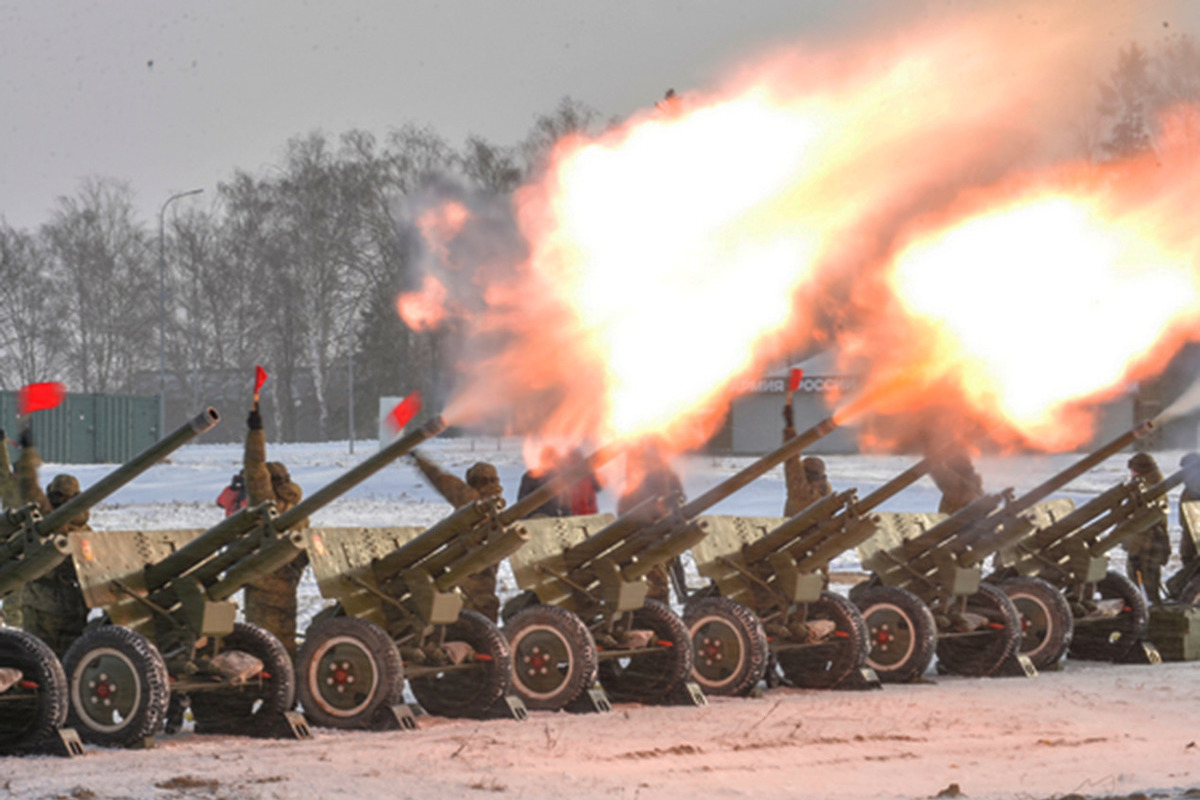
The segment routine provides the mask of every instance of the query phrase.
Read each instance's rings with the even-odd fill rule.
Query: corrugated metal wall
[[[36,444],[44,461],[56,463],[124,463],[160,439],[158,400],[157,396],[125,396],[94,394],[69,394],[58,408],[36,412],[33,416],[33,430]],[[15,392],[0,392],[0,423],[10,439],[16,440],[19,434],[16,421],[17,397]]]

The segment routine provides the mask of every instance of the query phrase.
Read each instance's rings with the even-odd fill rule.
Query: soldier
[[[627,485],[626,490],[618,499],[617,514],[625,514],[641,503],[651,498],[659,498],[662,505],[660,515],[665,513],[676,504],[684,502],[685,496],[680,479],[667,463],[657,445],[648,441],[637,451],[627,452],[627,477],[637,481],[640,472],[640,479],[632,488]],[[661,564],[654,567],[646,576],[649,598],[669,603],[669,578],[666,566]],[[672,568],[681,571],[677,558],[672,564]]]
[[[13,472],[8,446],[8,441],[4,429],[0,428],[0,503],[5,510],[15,509],[20,506],[15,476]],[[18,595],[14,594],[4,600],[0,612],[0,621],[12,627],[20,628],[22,624]]]
[[[440,469],[437,465],[414,450],[412,457],[420,470],[438,492],[456,509],[481,498],[502,496],[503,490],[495,465],[484,462],[476,462],[465,472],[465,481]],[[461,586],[466,597],[465,607],[482,614],[494,622],[498,621],[499,611],[499,600],[496,594],[496,578],[499,565],[494,565],[467,577]]]
[[[967,452],[956,448],[943,457],[935,459],[930,470],[930,475],[938,489],[943,493],[938,509],[939,513],[952,515],[984,495],[982,478],[976,471]]]
[[[1162,509],[1162,520],[1124,544],[1128,554],[1127,573],[1134,582],[1143,587],[1149,602],[1156,605],[1161,602],[1161,570],[1170,557],[1170,544],[1167,530],[1166,497],[1156,502]],[[1145,487],[1150,487],[1162,481],[1163,476],[1154,459],[1149,454],[1140,452],[1129,458],[1128,466],[1134,479],[1140,479]]]
[[[244,616],[248,622],[263,627],[279,639],[294,661],[296,654],[297,587],[308,561],[306,553],[273,572],[248,584],[244,591]],[[297,505],[302,500],[302,489],[290,479],[289,471],[281,462],[266,462],[266,442],[259,406],[256,400],[247,420],[248,430],[245,443],[243,477],[250,504],[255,505],[274,500],[276,510],[281,514]],[[306,518],[296,525],[301,528],[309,526]]]
[[[528,470],[522,475],[519,486],[517,500],[522,500],[556,477],[556,471],[560,461],[557,451],[552,447],[544,447],[540,457],[540,471]],[[548,500],[541,506],[528,514],[525,518],[546,517],[562,517],[570,515],[569,499],[565,491]]]
[[[23,629],[39,637],[61,658],[72,643],[82,634],[87,621],[88,609],[80,588],[72,559],[67,559],[50,573],[25,585],[17,595],[17,604]],[[27,427],[22,432],[20,440],[22,448],[15,470],[17,493],[22,503],[34,503],[45,516],[80,493],[79,481],[70,474],[57,474],[43,492],[38,483],[38,471],[41,461],[34,443],[31,430]],[[61,533],[91,530],[87,523],[91,512],[84,510],[60,529]]]
[[[832,488],[826,476],[825,464],[823,460],[817,457],[802,458],[797,454],[788,458],[784,466],[786,493],[784,513],[786,517],[792,517],[817,500],[832,493]],[[784,405],[783,412],[785,423],[783,442],[787,442],[796,437],[792,404],[789,402]]]
[[[594,470],[588,468],[586,474],[570,486],[568,490],[569,510],[571,515],[590,515],[598,513],[597,493],[603,488]],[[578,449],[571,449],[566,456],[567,469],[574,469],[582,466],[586,456]]]
[[[1200,535],[1200,531],[1192,531],[1189,521],[1183,510],[1183,505],[1188,502],[1200,500],[1200,453],[1191,452],[1183,456],[1180,462],[1180,467],[1184,472],[1184,489],[1179,499],[1180,506],[1179,513],[1182,530],[1180,542],[1180,556],[1183,568],[1187,570],[1197,558],[1196,536]]]

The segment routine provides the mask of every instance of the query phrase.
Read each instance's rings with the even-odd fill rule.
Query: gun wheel
[[[402,662],[396,646],[386,631],[370,621],[349,617],[337,617],[312,625],[298,654],[297,695],[309,721],[323,727],[350,729],[371,728],[380,709],[402,703],[404,683]]]
[[[795,686],[803,688],[826,689],[834,688],[856,670],[865,666],[868,648],[865,620],[853,603],[840,595],[824,590],[817,601],[807,604],[807,612],[804,621],[816,630],[822,627],[811,623],[832,623],[832,629],[822,633],[820,640],[794,648],[776,650],[777,662],[786,679]]]
[[[1021,633],[1018,652],[1028,657],[1038,669],[1047,669],[1058,663],[1066,654],[1073,636],[1074,626],[1070,605],[1061,591],[1055,586],[1040,578],[1024,577],[1010,579],[1001,583],[1000,587],[1014,604],[1020,617]]]
[[[102,746],[128,746],[158,732],[165,720],[170,696],[167,668],[157,649],[147,638],[130,629],[113,625],[105,625],[86,632],[67,650],[62,663],[70,686],[68,723],[76,729],[81,739]]]
[[[240,686],[221,684],[208,691],[192,691],[189,695],[196,733],[204,734],[263,735],[276,726],[282,713],[291,710],[295,701],[295,676],[290,658],[279,639],[260,626],[237,621],[231,634],[220,638],[221,651],[237,650],[248,654],[262,661],[263,670],[260,675]],[[212,657],[216,641],[211,642],[200,654]]]
[[[1101,601],[1120,601],[1120,610],[1113,616],[1099,614],[1075,619],[1075,634],[1069,650],[1069,657],[1087,660],[1120,661],[1148,636],[1149,614],[1146,598],[1135,584],[1125,575],[1111,571],[1095,586]]]
[[[652,631],[656,641],[643,652],[632,651],[617,658],[602,658],[599,669],[600,682],[613,701],[622,702],[660,702],[688,679],[693,663],[690,632],[681,618],[662,602],[648,599],[641,608],[631,612],[633,629]]]
[[[421,706],[430,714],[449,717],[485,717],[512,687],[512,656],[507,642],[495,624],[478,612],[464,610],[459,613],[458,621],[445,629],[445,642],[463,642],[470,648],[471,654],[463,665],[421,671],[426,674],[410,676],[409,683],[413,694]]]
[[[0,690],[0,754],[10,753],[36,746],[50,737],[65,723],[68,710],[68,684],[62,665],[49,647],[38,638],[24,631],[4,628],[0,630],[0,668],[15,669],[20,674],[16,682],[6,690]]]
[[[934,657],[937,638],[936,622],[927,604],[913,593],[903,588],[879,585],[865,590],[855,595],[855,603],[862,614],[867,629],[868,645],[867,666],[873,669],[882,682],[907,683],[920,679],[928,669]]]
[[[724,597],[708,597],[688,604],[684,611],[683,620],[689,631],[694,655],[691,676],[706,693],[730,696],[745,696],[764,678],[768,666],[770,651],[763,625],[756,615],[744,604]]]
[[[967,598],[966,611],[969,616],[983,619],[978,627],[970,631],[948,633],[943,631],[939,636],[936,651],[940,670],[948,673],[968,677],[982,677],[994,675],[1001,671],[1007,660],[1016,654],[1021,635],[1020,616],[1013,604],[1001,589],[991,584],[982,583],[977,592]]]
[[[508,620],[503,630],[511,649],[513,662],[513,690],[531,710],[558,710],[565,707],[596,682],[598,673],[597,649],[590,631],[578,615],[557,606],[535,605],[517,613]]]

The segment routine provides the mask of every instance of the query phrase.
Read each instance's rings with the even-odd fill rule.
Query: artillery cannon
[[[772,517],[704,517],[711,533],[691,550],[700,575],[710,579],[710,586],[690,597],[685,614],[697,652],[693,676],[707,692],[737,695],[748,693],[767,670],[767,652],[773,653],[786,678],[795,685],[810,688],[832,688],[843,684],[863,665],[879,669],[880,679],[905,680],[912,676],[889,669],[891,663],[873,664],[868,658],[867,625],[853,605],[826,589],[826,571],[832,559],[858,546],[875,532],[871,511],[929,472],[930,461],[925,458],[859,501],[855,490],[833,493],[813,503],[788,520]],[[893,624],[886,633],[897,638],[892,652],[904,653],[904,668],[925,671],[933,657],[933,620],[925,604],[905,590],[883,587],[885,600],[902,603],[909,616],[922,615],[917,623]],[[831,631],[827,622],[813,626],[812,620],[835,622]]]
[[[502,498],[484,498],[465,505],[431,527],[310,529],[304,536],[321,595],[337,602],[314,619],[299,655],[299,697],[315,723],[330,727],[351,728],[390,727],[396,721],[405,677],[420,704],[431,713],[454,717],[492,715],[504,699],[509,710],[520,717],[520,705],[505,697],[513,688],[513,654],[504,636],[486,616],[464,608],[459,586],[468,575],[489,568],[519,549],[530,538],[522,518],[545,503],[577,476],[611,457],[613,450],[602,450],[506,509]],[[567,652],[540,653],[538,669],[554,673],[577,694],[596,681],[596,648],[582,622],[568,614],[547,619],[540,630],[553,640],[572,644]],[[575,696],[563,692],[547,698],[535,693],[518,697],[534,708],[556,710]]]
[[[220,420],[217,412],[210,408],[110,473],[44,517],[32,504],[20,509],[6,511],[0,518],[0,600],[12,595],[26,584],[51,573],[71,555],[67,536],[60,530],[81,513],[107,498],[175,450],[213,427]],[[68,717],[68,679],[57,656],[37,638],[21,631],[0,627],[0,673],[10,669],[7,680],[0,680],[0,753],[53,743],[56,738],[71,751],[77,743],[77,738],[62,735],[61,729]]]
[[[741,681],[758,681],[766,667],[766,647],[761,625],[744,606],[717,598],[698,599],[680,620],[665,603],[647,598],[646,574],[704,541],[711,531],[711,522],[700,514],[836,428],[836,422],[827,418],[691,501],[659,514],[654,498],[616,518],[609,514],[528,521],[533,540],[510,559],[518,586],[526,591],[526,599],[539,602],[507,620],[506,629],[513,640],[545,605],[563,608],[582,618],[599,646],[601,684],[614,699],[647,702],[660,701],[673,693],[692,674],[702,685],[715,685],[694,671],[696,636],[702,636],[714,617],[713,606],[721,606],[724,629],[736,631],[738,659],[747,662]],[[830,641],[851,640],[851,650],[860,639],[861,626],[854,628],[857,613],[848,603],[822,595],[822,603],[808,603],[795,611],[795,619],[822,633],[818,638]],[[521,661],[518,657],[517,684],[522,683]],[[861,660],[857,654],[849,659],[861,667]],[[553,691],[555,687],[543,684],[542,691]],[[865,655],[865,646],[857,646],[857,653]]]
[[[289,715],[296,695],[292,664],[280,640],[259,626],[235,621],[236,605],[228,599],[248,583],[277,570],[303,552],[303,535],[293,528],[326,504],[444,428],[440,420],[435,420],[388,445],[280,516],[269,502],[243,510],[205,531],[149,531],[70,534],[69,544],[88,606],[105,611],[104,624],[89,630],[71,646],[63,661],[71,687],[70,717],[87,740],[106,745],[132,745],[157,732],[173,701],[178,714],[184,696],[189,700],[198,732],[272,735],[277,731],[306,736],[303,720]]]
[[[1149,615],[1145,596],[1128,577],[1109,569],[1108,552],[1158,524],[1166,522],[1165,495],[1183,481],[1183,470],[1148,488],[1137,478],[1116,485],[1076,509],[1070,499],[1045,503],[1035,532],[997,553],[995,569],[986,579],[1002,587],[1016,603],[1026,624],[1020,650],[1041,667],[1056,663],[1068,650],[1072,657],[1120,661],[1130,657],[1146,638]]]
[[[1149,422],[1109,442],[1020,496],[1015,496],[1012,490],[985,495],[953,515],[931,514],[880,514],[878,532],[858,548],[863,565],[874,574],[858,591],[867,591],[880,585],[907,588],[921,598],[932,609],[937,625],[937,654],[941,670],[969,676],[993,676],[1014,669],[1013,658],[1019,656],[1022,633],[1021,616],[1005,591],[1019,588],[1024,595],[1029,586],[1002,588],[983,581],[983,564],[991,555],[1011,547],[1032,533],[1054,508],[1042,503],[1048,496],[1149,432]],[[1054,630],[1053,637],[1069,641],[1069,630]],[[1020,662],[1017,666],[1026,674],[1032,674],[1033,665]],[[1045,585],[1049,599],[1057,592]]]

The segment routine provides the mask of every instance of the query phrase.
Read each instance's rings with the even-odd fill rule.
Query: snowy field
[[[70,760],[0,758],[0,798],[430,798],[492,796],[515,798],[667,798],[693,796],[808,798],[1020,798],[1200,796],[1200,672],[1194,664],[1123,666],[1074,662],[1033,679],[975,679],[933,676],[925,683],[867,692],[824,692],[777,689],[744,701],[716,697],[704,708],[622,704],[607,716],[535,712],[527,722],[423,719],[417,732],[357,733],[318,731],[310,742],[262,741],[234,737],[162,736],[151,752],[90,749],[86,757]],[[91,523],[97,530],[206,527],[222,519],[214,499],[240,465],[239,446],[189,445],[96,508]],[[450,510],[408,461],[400,460],[313,516],[313,525],[419,525],[434,522]],[[517,440],[441,439],[427,443],[425,452],[458,475],[478,459],[496,463],[511,502],[524,469]],[[375,450],[375,442],[357,442],[355,455],[338,443],[269,446],[269,457],[286,463],[309,494]],[[908,457],[832,456],[825,459],[834,489],[857,488],[862,496],[916,461]],[[1070,456],[983,459],[978,466],[988,490],[1031,488],[1072,460]],[[779,515],[784,500],[781,467],[714,508],[715,513]],[[691,498],[751,462],[745,458],[689,457],[676,464]],[[1060,494],[1080,501],[1125,478],[1127,454],[1111,458]],[[885,510],[931,511],[939,496],[927,477],[889,502]],[[71,471],[87,486],[112,467],[46,465],[43,483],[59,471]],[[304,618],[322,604],[310,579],[301,586]],[[1167,474],[1177,466],[1181,453],[1161,453],[1157,459]],[[617,493],[610,487],[600,497],[601,511],[612,510]],[[833,567],[853,572],[858,561],[848,554]],[[510,572],[501,572],[501,593],[514,591]],[[1171,537],[1176,552],[1179,528],[1172,509]]]

